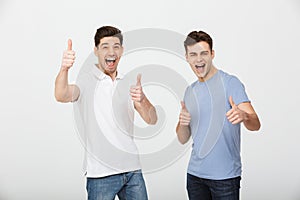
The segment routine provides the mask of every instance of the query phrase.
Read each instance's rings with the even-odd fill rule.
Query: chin
[[[198,78],[204,78],[205,76],[206,75],[200,74],[196,74]]]
[[[110,74],[115,72],[117,70],[115,69],[106,69],[105,71]]]

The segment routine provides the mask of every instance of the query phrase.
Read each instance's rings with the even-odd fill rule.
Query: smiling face
[[[192,45],[188,45],[186,48],[186,59],[188,63],[189,63],[193,71],[198,78],[198,80],[202,82],[207,80],[213,76],[217,70],[213,65],[214,51],[210,49],[210,47],[208,43],[203,41],[196,43]]]
[[[114,79],[116,77],[117,67],[123,52],[123,48],[122,46],[119,38],[111,36],[112,37],[104,37],[100,39],[100,43],[94,48],[94,52],[95,54],[98,58],[98,64],[99,69],[109,76]]]

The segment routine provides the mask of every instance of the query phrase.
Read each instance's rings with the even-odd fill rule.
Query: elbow
[[[249,131],[257,131],[261,128],[258,127],[256,128],[248,128]]]
[[[254,131],[256,131],[260,130],[261,125],[259,124],[255,129]]]
[[[253,131],[257,131],[260,130],[261,126],[260,122],[254,129]]]
[[[244,121],[244,124],[248,130],[253,131],[258,131],[260,129],[261,125],[260,121],[256,114],[251,116],[255,116],[253,118],[248,120]]]
[[[62,103],[66,103],[66,101],[62,98],[58,96],[55,96],[56,101]]]
[[[257,118],[257,121],[256,126],[255,126],[253,131],[257,131],[260,130],[261,126],[260,120]]]
[[[54,95],[57,102],[63,103],[67,103],[69,101],[66,101],[66,100],[63,96],[56,92],[55,91],[55,95]]]
[[[60,95],[59,94],[58,95],[56,91],[54,95],[55,96],[55,100],[58,102],[62,102],[62,99]]]
[[[247,127],[248,130],[252,131],[256,131],[260,130],[261,124],[259,123],[256,125],[251,127]]]

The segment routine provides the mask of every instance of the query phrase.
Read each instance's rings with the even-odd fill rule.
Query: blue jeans
[[[142,174],[141,169],[136,171],[123,173],[109,176],[100,178],[87,178],[87,183],[86,187],[88,195],[88,200],[114,200],[117,195],[120,200],[147,200],[148,198],[144,180]]]
[[[241,177],[231,178],[232,179],[219,180],[215,180],[205,179],[194,176],[190,174],[187,174],[187,187],[188,195],[190,200],[239,200],[239,196],[240,184]]]

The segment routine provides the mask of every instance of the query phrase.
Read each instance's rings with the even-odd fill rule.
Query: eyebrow
[[[205,53],[209,53],[209,51],[207,50],[203,51],[201,51],[200,54]],[[198,54],[195,52],[190,52],[187,54]]]
[[[100,46],[109,45],[109,43],[103,43],[101,44],[100,45]],[[121,46],[121,44],[119,43],[114,43],[113,46],[117,45]]]

